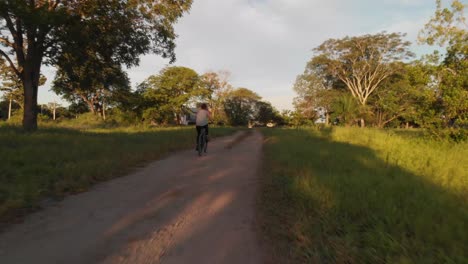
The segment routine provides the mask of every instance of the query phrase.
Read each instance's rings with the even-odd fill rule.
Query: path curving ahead
[[[0,264],[26,264],[31,263],[43,264],[103,263],[108,264],[132,263],[262,263],[262,254],[256,237],[255,222],[255,196],[258,183],[257,172],[260,163],[262,139],[260,133],[255,132],[230,149],[226,148],[238,135],[217,139],[210,143],[208,156],[198,157],[194,150],[179,152],[163,160],[154,162],[128,176],[98,185],[88,192],[73,196],[28,217],[24,223],[14,226],[0,235]]]

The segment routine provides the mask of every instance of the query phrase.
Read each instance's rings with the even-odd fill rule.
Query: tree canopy
[[[210,106],[211,110],[212,118],[215,123],[222,123],[226,124],[228,121],[225,112],[224,105],[228,95],[232,92],[233,88],[229,81],[230,73],[227,71],[220,71],[218,72],[210,71],[205,73],[201,77],[202,84],[208,91],[208,96],[207,101]]]
[[[160,123],[165,123],[172,122],[175,116],[177,124],[180,124],[181,120],[183,114],[188,112],[190,105],[194,105],[199,99],[207,96],[209,91],[203,88],[198,74],[192,69],[186,67],[175,66],[165,68],[157,75],[152,75],[138,87],[143,93],[146,103],[148,107],[145,111],[145,117],[156,121]]]
[[[447,49],[441,64],[436,59],[436,68],[434,76],[437,85],[438,95],[442,105],[441,113],[444,117],[445,125],[451,125],[468,126],[468,33],[466,21],[465,12],[467,5],[458,0],[452,0],[450,7],[444,7],[441,0],[436,0],[437,7],[434,15],[425,26],[425,28],[420,32],[419,41],[430,45],[437,44]],[[440,54],[436,53],[436,56]]]
[[[383,33],[353,37],[346,37],[342,39],[330,39],[326,41],[318,47],[314,49],[315,55],[311,61],[311,65],[338,79],[344,83],[351,93],[358,101],[361,105],[365,105],[371,94],[379,87],[380,83],[391,75],[396,71],[394,63],[401,60],[409,58],[414,55],[408,49],[410,43],[402,40],[404,34],[396,33]]]
[[[230,93],[227,98],[225,102],[224,108],[230,124],[236,126],[244,126],[255,119],[255,108],[257,103],[261,98],[258,94],[246,88],[237,88]]]
[[[23,83],[25,108],[23,122],[24,129],[33,130],[37,128],[37,96],[41,67],[43,63],[60,63],[60,58],[70,51],[69,47],[80,47],[72,44],[83,41],[84,47],[88,47],[91,40],[95,46],[101,46],[95,50],[108,50],[108,56],[117,62],[129,66],[138,64],[138,56],[150,52],[175,60],[174,48],[176,35],[173,26],[176,21],[190,9],[192,1],[186,0],[175,1],[169,0],[154,1],[148,0],[115,0],[105,1],[95,0],[71,1],[8,0],[0,2],[0,54]]]

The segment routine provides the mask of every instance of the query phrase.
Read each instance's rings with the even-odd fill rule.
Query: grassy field
[[[146,162],[157,159],[170,152],[194,146],[195,133],[193,128],[143,129],[130,128],[124,129],[101,129],[81,130],[52,127],[44,128],[33,134],[24,133],[19,127],[5,126],[0,126],[0,222],[11,221],[11,218],[37,207],[40,200],[46,197],[61,197],[67,194],[84,191],[95,183],[103,181],[126,174],[133,168]],[[222,136],[234,132],[235,128],[211,128],[210,132],[211,136]]]
[[[468,142],[456,143],[432,140],[416,136],[412,137],[395,132],[369,129],[337,128],[332,130],[280,129],[263,130],[265,136],[263,182],[260,205],[261,225],[267,239],[273,242],[273,251],[286,262],[299,263],[468,263]]]

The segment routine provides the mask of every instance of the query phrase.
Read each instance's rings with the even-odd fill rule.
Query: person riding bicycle
[[[196,150],[198,150],[198,142],[201,130],[204,128],[208,140],[208,127],[209,119],[211,118],[211,114],[209,110],[208,109],[207,104],[203,103],[204,104],[201,104],[200,108],[197,113],[196,118],[197,141]]]

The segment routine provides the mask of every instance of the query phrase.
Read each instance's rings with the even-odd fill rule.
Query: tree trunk
[[[217,107],[215,102],[214,101],[210,101],[212,102],[208,105],[211,105],[211,118],[214,119],[216,114],[217,114],[216,109]]]
[[[378,114],[378,122],[377,127],[379,128],[383,128],[384,124],[383,123],[383,115],[381,111],[379,109]]]
[[[179,113],[177,113],[176,116],[177,121],[177,125],[181,125],[181,117]]]
[[[330,122],[329,123],[330,116],[328,111],[326,111],[325,117],[326,115],[325,125],[328,126]]]
[[[54,102],[53,107],[53,120],[56,120],[56,102]]]
[[[32,66],[28,64],[24,69],[24,71],[22,80],[24,88],[24,107],[23,124],[23,128],[27,131],[33,131],[37,130],[37,103],[38,87],[40,71],[40,63]]]
[[[105,105],[105,101],[103,98],[102,107],[102,116],[103,120],[106,120]]]
[[[8,120],[12,119],[11,118],[12,104],[12,99],[10,96],[9,103],[8,116]]]
[[[409,122],[406,122],[405,127],[407,129],[409,129]]]
[[[361,118],[360,121],[360,127],[363,128],[365,127],[365,122],[363,118]]]
[[[96,108],[95,110],[94,100],[90,100],[85,96],[80,94],[80,96],[84,102],[88,105],[89,110],[94,114],[96,114]]]

